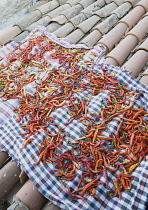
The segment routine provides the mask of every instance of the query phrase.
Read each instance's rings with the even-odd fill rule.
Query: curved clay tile
[[[146,0],[141,0],[137,5],[136,3],[135,7],[138,6],[140,6],[144,8],[147,13],[148,11],[148,1]]]
[[[5,162],[8,158],[9,157],[7,153],[2,151],[1,153],[0,151],[0,169],[4,164]]]
[[[61,14],[60,15],[54,18],[49,21],[49,24],[53,22],[56,22],[62,25],[66,23],[67,21],[67,17],[66,19],[65,15]]]
[[[147,62],[148,62],[148,52],[147,52],[143,50],[138,50],[123,66],[121,66],[127,70],[133,72],[130,74],[134,77],[137,77],[138,75],[144,67]]]
[[[35,9],[40,11],[42,15],[44,15],[49,12],[53,10],[59,6],[60,6],[59,2],[57,0],[53,0],[49,2],[48,2],[45,4],[37,8],[38,9]]]
[[[97,25],[94,29],[97,29],[98,30],[103,34],[107,33],[115,24],[116,22],[117,24],[118,19],[116,15],[114,14],[111,15],[107,18],[101,23]]]
[[[71,42],[76,43],[85,35],[85,33],[79,29],[76,29],[76,30],[69,34],[66,38],[70,40]]]
[[[70,22],[75,26],[79,24],[88,18],[86,16],[85,14],[81,12],[81,13],[74,17],[69,20],[69,22]],[[82,11],[83,11],[83,10],[82,9]]]
[[[148,38],[139,46],[138,47],[136,50],[144,50],[148,52]]]
[[[5,31],[0,33],[0,44],[3,45],[7,43],[13,38],[22,32],[20,28],[18,26],[14,26],[6,30]]]
[[[148,85],[148,68],[143,72],[142,77],[140,80],[141,82],[147,85]]]
[[[14,161],[9,161],[0,171],[0,199],[2,199],[6,197],[6,196],[19,180],[19,176],[21,171],[19,167],[18,167],[16,162]]]
[[[22,31],[24,31],[26,27],[40,19],[42,16],[41,12],[38,10],[36,10],[34,11],[21,19],[22,20],[17,21],[14,25],[18,26]]]
[[[94,15],[92,16],[88,19],[84,21],[76,27],[80,29],[85,33],[87,33],[92,27],[93,29],[93,26],[102,18],[98,17],[100,16]]]
[[[118,61],[113,57],[111,56],[106,58],[106,63],[110,64],[111,65],[118,66],[119,65]]]
[[[132,6],[134,6],[141,0],[126,0],[123,2],[127,2],[131,3]]]
[[[50,25],[46,27],[47,31],[51,33],[55,31],[61,27],[61,25],[60,24],[56,22],[53,22],[49,24]]]
[[[41,25],[45,27],[48,25],[51,19],[49,16],[44,16],[44,17],[33,23],[24,29],[30,31],[31,31],[37,27],[37,26]]]
[[[141,18],[145,13],[145,9],[144,8],[140,6],[136,6],[133,10],[120,20],[119,23],[124,22],[122,23],[126,23],[129,28],[132,28]]]
[[[124,0],[113,0],[112,2],[116,3],[118,7],[119,6],[122,5],[124,2]]]
[[[59,29],[54,32],[55,35],[60,38],[65,37],[69,34],[70,34],[70,32],[74,30],[74,25],[71,23],[69,22],[67,23],[63,26],[59,28]]]
[[[144,37],[146,34],[148,30],[148,16],[145,16],[134,28],[127,33],[127,37],[128,35],[132,35],[136,36],[137,39],[139,39],[139,41],[144,38]]]
[[[68,1],[66,0],[57,0],[61,6],[62,5],[64,4]]]
[[[103,2],[105,1],[99,0],[95,2],[87,7],[83,10],[82,9],[82,13],[84,13],[88,19],[90,17],[94,14],[95,10],[96,11],[102,7],[103,7],[105,3]]]
[[[108,52],[112,50],[116,43],[120,42],[119,41],[125,33],[125,32],[128,28],[128,27],[125,23],[121,23],[116,26],[109,32],[105,35],[104,36],[98,43],[99,44],[104,44],[102,45],[106,46]]]
[[[99,10],[94,13],[95,14],[102,18],[103,17],[108,17],[106,16],[110,15],[111,12],[117,8],[117,5],[113,2],[105,6]]]
[[[18,192],[17,191],[16,197],[30,209],[33,210],[40,210],[44,205],[47,200],[37,189],[33,184],[31,180],[28,180]]]
[[[79,3],[81,0],[69,0],[65,2],[67,3],[65,4],[70,4],[71,7]]]
[[[91,47],[96,44],[96,43],[98,40],[99,39],[103,36],[102,35],[98,30],[93,30],[93,31],[79,42],[79,43],[84,44],[89,47]]]
[[[108,59],[109,57],[114,58],[117,62],[119,66],[121,65],[128,56],[130,53],[134,48],[137,44],[138,43],[138,39],[134,36],[133,35],[129,35],[119,43],[106,57],[106,60],[108,64]]]
[[[118,8],[111,12],[111,14],[116,14],[116,16],[120,19],[121,18],[131,9],[132,5],[128,2],[127,2],[123,4],[118,7]]]
[[[63,15],[68,19],[66,20],[68,20],[73,17],[74,17],[80,13],[80,11],[84,8],[79,4],[77,5],[76,5],[68,9],[61,13]]]
[[[51,18],[53,18],[61,14],[63,11],[68,9],[72,7],[68,4],[65,4],[61,6],[46,14],[48,16]]]
[[[95,2],[95,0],[86,0],[88,1],[84,0],[81,0],[79,3],[79,5],[80,3],[83,8],[87,8],[87,7]]]

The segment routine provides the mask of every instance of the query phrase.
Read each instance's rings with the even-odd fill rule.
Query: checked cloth
[[[131,174],[135,176],[132,181],[133,188],[129,191],[122,191],[122,198],[108,196],[106,192],[108,189],[105,188],[105,179],[102,175],[101,180],[104,184],[97,186],[97,194],[104,202],[100,202],[91,196],[87,196],[87,202],[84,203],[82,200],[73,201],[68,194],[63,188],[58,178],[54,176],[54,169],[55,167],[53,163],[49,163],[45,164],[41,161],[38,165],[32,165],[37,161],[39,148],[36,145],[36,143],[40,144],[45,135],[41,130],[38,135],[34,135],[35,140],[28,144],[24,149],[19,149],[23,146],[23,141],[19,133],[23,133],[23,130],[20,126],[25,122],[16,122],[18,116],[12,111],[20,105],[17,99],[11,99],[6,101],[1,98],[0,101],[0,147],[12,157],[13,160],[16,160],[21,169],[26,173],[33,182],[33,183],[44,196],[62,209],[65,210],[88,210],[86,209],[101,210],[141,210],[145,209],[145,204],[148,198],[148,157],[146,161],[142,161],[140,166]],[[130,76],[130,73],[125,70],[105,63],[104,54],[104,46],[97,46],[85,53],[84,59],[79,62],[79,66],[81,69],[85,61],[91,62],[91,68],[95,71],[101,72],[102,70],[100,64],[107,68],[109,73],[115,74],[115,79],[126,85],[126,87],[132,90],[138,90],[143,93],[139,100],[135,101],[135,107],[145,107],[148,111],[148,87],[138,81]],[[75,119],[68,125],[64,127],[64,124],[71,118],[62,106],[55,111],[50,115],[55,117],[55,123],[64,128],[66,133],[70,133],[70,141],[73,141],[81,136],[81,130],[85,130],[85,125]],[[27,38],[42,35],[67,48],[87,48],[82,45],[75,45],[69,42],[65,39],[57,39],[54,35],[47,32],[44,27],[39,27],[31,32]],[[99,109],[102,105],[102,101],[106,101],[109,93],[105,90],[95,96],[93,96],[88,106],[88,112],[95,112],[99,114]],[[0,62],[8,62],[5,56],[20,44],[16,42],[12,42],[0,49],[0,58],[5,58]],[[74,191],[79,181],[79,170],[78,175],[74,180],[65,183],[66,188],[71,187]],[[117,121],[113,120],[108,127],[107,133],[116,132],[117,126]],[[90,94],[88,90],[79,94],[79,98],[85,98],[85,94]],[[64,150],[70,149],[70,146],[65,141],[63,146]],[[112,189],[113,185],[111,181],[112,177],[109,176],[109,188]],[[55,128],[51,126],[49,130],[55,131]],[[95,52],[94,57],[90,52]],[[47,55],[46,60],[50,59]],[[57,65],[54,62],[52,66]]]

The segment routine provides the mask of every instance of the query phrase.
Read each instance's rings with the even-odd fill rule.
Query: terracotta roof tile
[[[18,21],[11,27],[0,33],[0,46],[5,44],[12,40],[19,41],[23,40],[33,29],[42,24],[49,31],[54,33],[58,37],[65,37],[75,43],[82,43],[89,47],[91,47],[97,44],[103,44],[106,48],[106,62],[130,70],[133,77],[141,76],[140,81],[148,85],[148,67],[147,69],[148,57],[148,0],[96,0],[52,0],[48,1],[44,1],[32,9],[30,14],[26,15],[25,17]],[[16,185],[16,183],[20,183],[19,176],[22,182],[25,182],[27,178],[25,174],[24,178],[21,171],[17,166],[16,163],[8,161],[8,155],[4,152],[0,152],[0,187],[0,199],[5,198]],[[43,197],[32,184],[31,180],[28,180],[21,188],[16,194],[16,197],[28,207],[32,210],[37,210],[43,207],[43,210],[59,210],[59,207],[52,204],[48,205],[47,199]]]

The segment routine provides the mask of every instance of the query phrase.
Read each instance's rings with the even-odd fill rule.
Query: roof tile
[[[136,36],[137,39],[139,39],[139,41],[144,38],[144,37],[146,34],[148,30],[148,16],[145,16],[132,30],[128,33],[126,34],[128,35],[132,35]]]
[[[54,34],[58,37],[66,37],[70,32],[74,30],[74,25],[71,23],[69,22],[67,23],[63,26],[59,28],[59,29],[54,32]]]
[[[38,9],[41,13],[43,15],[53,10],[59,6],[60,5],[58,1],[57,0],[53,0],[37,8],[37,11]]]
[[[16,162],[14,161],[9,161],[0,171],[0,199],[2,199],[6,197],[6,194],[7,196],[9,192],[15,185],[19,180],[19,176],[21,171],[19,167],[18,167]]]
[[[53,18],[57,16],[63,12],[63,11],[68,9],[72,7],[68,4],[65,4],[57,8],[46,14],[48,16],[51,18]]]
[[[121,18],[131,9],[132,5],[128,2],[127,2],[123,4],[118,7],[118,8],[111,12],[111,14],[116,14],[116,16],[120,19]]]
[[[36,187],[35,187],[30,179],[29,179],[17,193],[16,196],[19,200],[25,204],[29,209],[33,210],[37,210],[41,209],[41,207],[45,204],[46,200],[46,198],[41,194],[39,192]]]
[[[144,50],[148,52],[148,38],[139,46],[138,47],[136,50],[142,50],[140,49]]]
[[[82,1],[78,3],[81,4],[83,8],[86,8],[90,5],[96,1],[94,0],[86,0],[88,1],[84,0],[80,0]]]
[[[23,31],[24,30],[25,30],[26,27],[38,20],[42,17],[41,12],[38,10],[36,10],[34,11],[28,15],[24,18],[22,18],[19,22],[18,20],[16,24],[13,24],[17,26]]]
[[[96,15],[94,15],[92,16],[88,19],[84,21],[77,26],[77,28],[79,28],[85,33],[86,33],[100,20],[102,19]]]
[[[143,50],[139,50],[122,66],[122,67],[129,71],[133,72],[132,73],[131,75],[134,77],[137,77],[140,72],[148,61],[148,52],[147,52]]]
[[[133,35],[129,35],[119,43],[106,57],[106,61],[108,62],[108,57],[111,57],[117,61],[119,67],[122,64],[127,57],[137,44],[138,43],[138,39],[134,36]]]
[[[0,33],[0,44],[2,45],[8,42],[13,38],[22,32],[20,28],[18,26],[14,26],[10,28],[5,31]]]
[[[132,28],[140,19],[144,14],[145,12],[144,8],[140,6],[135,7],[130,13],[129,13],[118,22],[122,22],[126,23],[129,28]]]
[[[8,157],[8,154],[5,152],[0,152],[0,169],[1,169]],[[2,149],[1,147],[0,149]]]
[[[101,1],[97,1],[90,5],[86,8],[83,10],[82,9],[82,13],[84,13],[88,19],[90,17],[94,14],[95,10],[96,11],[102,7],[104,6],[104,1],[100,0]]]
[[[75,17],[78,13],[79,15],[79,12],[84,8],[79,4],[77,5],[76,5],[68,9],[61,13],[61,14],[65,15],[65,16],[67,19],[68,20],[73,17]]]
[[[60,28],[60,24],[56,22],[53,22],[49,24],[46,28],[48,32],[52,32],[51,33]]]
[[[77,29],[74,31],[65,38],[69,39],[71,42],[76,43],[86,34],[82,31],[83,30],[78,29]]]
[[[141,6],[146,10],[144,11],[148,12],[148,1],[146,0],[141,0],[140,2],[135,5],[136,6]]]
[[[147,85],[148,85],[148,68],[143,72],[142,77],[140,80],[142,82]]]
[[[118,19],[116,15],[114,14],[111,15],[107,18],[101,23],[94,28],[98,30],[102,33],[103,34],[104,34],[108,32],[115,24],[116,22],[117,24]]]
[[[35,28],[40,25],[45,26],[45,27],[48,26],[49,22],[51,19],[49,16],[44,16],[44,17],[35,22],[31,24],[27,27],[26,26],[25,30],[31,31]]]
[[[126,0],[123,2],[127,2],[131,3],[132,6],[134,6],[140,1],[138,0]]]
[[[102,34],[97,30],[93,30],[92,32],[80,41],[80,43],[84,44],[89,47],[92,47],[102,36]]]
[[[117,5],[113,2],[105,6],[99,10],[94,13],[95,14],[102,18],[105,17],[109,16],[111,12],[117,8]]]

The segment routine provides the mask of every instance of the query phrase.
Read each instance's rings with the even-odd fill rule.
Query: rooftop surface
[[[41,25],[45,27],[47,31],[55,35],[60,38],[66,38],[70,41],[76,44],[83,44],[91,48],[99,44],[105,46],[105,53],[106,63],[120,67],[130,71],[132,76],[139,79],[144,84],[148,85],[148,0],[118,0],[114,1],[110,0],[60,0],[52,0],[50,1],[39,1],[39,4],[29,8],[29,14],[15,23],[12,27],[8,28],[4,31],[0,32],[0,46],[1,48],[11,41],[19,42],[26,38],[32,30]],[[52,204],[48,205],[47,199],[39,193],[37,189],[32,182],[20,169],[14,161],[10,161],[11,158],[4,152],[0,152],[0,187],[1,185],[0,194],[0,209],[2,210],[6,209],[9,204],[5,201],[11,202],[11,206],[10,210],[19,210],[24,209],[37,210],[41,209],[46,210],[57,210],[60,208]],[[13,194],[25,205],[21,207],[21,204],[14,208],[17,202],[13,204],[12,200]]]

